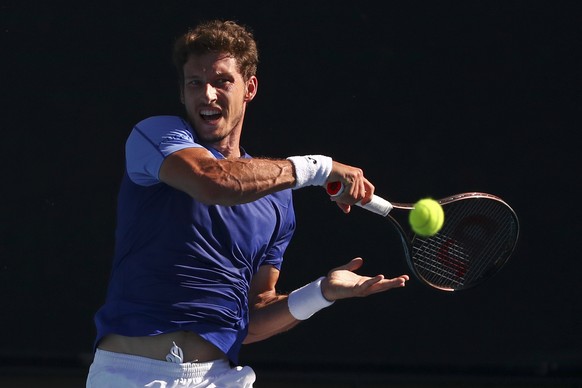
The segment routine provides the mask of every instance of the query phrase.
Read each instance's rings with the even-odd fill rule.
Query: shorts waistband
[[[225,360],[220,360],[198,363],[194,362],[182,363],[175,363],[151,359],[140,356],[111,352],[100,349],[96,349],[93,362],[96,365],[120,368],[137,372],[148,372],[156,374],[163,374],[171,378],[194,378],[209,377],[225,373],[231,369],[229,362]]]

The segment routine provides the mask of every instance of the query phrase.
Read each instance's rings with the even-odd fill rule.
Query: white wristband
[[[286,158],[293,163],[296,177],[296,184],[294,189],[298,189],[307,186],[321,186],[325,185],[326,181],[330,174],[332,169],[332,159],[329,157],[321,155],[308,155],[304,156],[295,156]]]
[[[331,305],[335,302],[327,300],[323,295],[321,289],[321,284],[323,277],[320,277],[319,279],[291,292],[288,297],[288,307],[291,314],[298,320],[305,320],[309,318],[318,311]]]

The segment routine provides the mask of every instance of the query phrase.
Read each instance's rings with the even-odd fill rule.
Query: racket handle
[[[359,202],[354,204],[358,206],[364,208],[364,209],[382,216],[387,216],[393,208],[393,205],[388,201],[378,196],[373,195],[371,201],[363,205]],[[344,188],[342,182],[329,182],[326,187],[327,193],[332,197],[339,196],[343,192]]]

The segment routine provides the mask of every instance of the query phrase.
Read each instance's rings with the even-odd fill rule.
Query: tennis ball
[[[444,212],[442,206],[436,201],[430,198],[425,198],[417,202],[409,214],[409,222],[414,232],[419,235],[426,237],[435,235],[441,228],[444,222]]]

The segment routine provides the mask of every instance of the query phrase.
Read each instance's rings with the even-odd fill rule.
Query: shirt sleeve
[[[127,140],[125,149],[126,153],[126,167],[129,178],[135,183],[142,186],[150,186],[159,183],[159,170],[164,159],[171,154],[184,148],[198,148],[203,147],[195,142],[192,129],[188,123],[178,116],[154,116],[139,122],[132,130]]]

